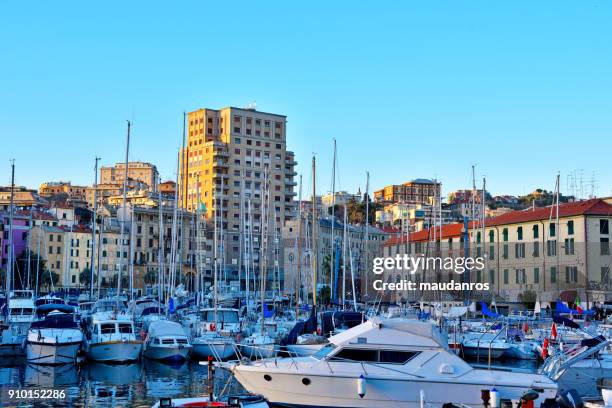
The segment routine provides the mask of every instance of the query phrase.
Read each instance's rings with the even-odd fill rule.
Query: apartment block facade
[[[572,302],[577,295],[582,301],[601,302],[609,299],[612,280],[610,274],[612,259],[610,252],[610,226],[612,222],[612,204],[601,198],[560,204],[558,218],[556,207],[543,207],[511,212],[485,220],[484,226],[474,222],[469,223],[467,240],[463,224],[450,224],[431,230],[424,230],[409,236],[395,237],[386,242],[383,255],[393,257],[397,255],[459,257],[467,255],[474,257],[484,257],[485,269],[469,272],[470,282],[488,282],[491,288],[488,296],[495,296],[509,302],[519,302],[527,296],[537,296],[540,301],[553,302],[558,298]],[[385,279],[390,282],[402,279],[413,280],[423,278],[421,274],[411,275],[401,270],[392,270],[385,273]],[[434,269],[429,277],[436,279],[463,279],[460,275],[447,274],[441,277]],[[408,298],[411,294],[399,292],[393,295]]]
[[[398,185],[391,185],[387,186],[382,189],[374,191],[374,200],[379,203],[385,204],[389,204],[402,202],[411,203],[432,204],[440,196],[441,190],[441,183],[427,179],[417,179]]]
[[[157,191],[157,187],[159,179],[159,175],[156,166],[150,163],[140,162],[128,162],[128,179],[133,181],[142,183],[146,185],[150,191]],[[101,167],[99,184],[108,185],[122,185],[125,175],[125,163],[118,163],[111,167]]]
[[[200,210],[209,221],[218,216],[219,228],[223,230],[222,242],[225,271],[233,279],[238,278],[238,271],[242,269],[242,234],[251,224],[253,235],[261,234],[263,188],[266,178],[269,183],[269,234],[280,233],[285,222],[295,217],[295,160],[293,152],[287,150],[286,139],[286,116],[262,112],[252,109],[229,108],[217,109],[200,109],[187,114],[187,144],[181,155],[179,193],[180,207],[190,211]],[[259,240],[254,240],[254,253],[259,251]],[[272,266],[271,247],[268,265]],[[251,209],[249,222],[247,207]],[[256,256],[256,269],[260,259]]]

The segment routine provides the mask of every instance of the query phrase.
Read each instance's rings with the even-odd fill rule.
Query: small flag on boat
[[[547,360],[546,359],[548,355],[548,348],[549,342],[547,338],[545,338],[543,342],[542,351],[541,355],[543,360]]]
[[[527,322],[525,322],[523,326],[523,329],[524,333],[528,333],[529,331],[529,326]]]
[[[556,340],[558,334],[557,330],[556,323],[553,322],[551,330],[551,338],[554,340]]]

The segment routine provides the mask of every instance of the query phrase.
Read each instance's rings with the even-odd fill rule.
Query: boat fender
[[[579,395],[575,389],[569,389],[571,390],[561,391],[557,397],[557,402],[560,408],[584,408],[583,402]]]
[[[491,408],[500,408],[500,396],[498,391],[494,386],[494,388],[490,390],[490,404]]]
[[[358,393],[359,397],[362,398],[366,395],[366,380],[364,376],[362,375],[361,374],[357,381],[357,385]]]

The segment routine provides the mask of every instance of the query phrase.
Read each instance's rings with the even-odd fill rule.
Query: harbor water
[[[0,383],[3,390],[0,403],[1,407],[150,407],[161,398],[169,398],[203,396],[208,394],[208,368],[193,360],[178,366],[173,366],[144,359],[133,364],[116,365],[88,362],[82,365],[46,366],[27,364],[24,358],[11,361],[0,361]],[[19,388],[26,389],[58,389],[65,390],[66,398],[57,400],[10,401],[6,390]],[[235,393],[244,391],[224,370],[216,369],[214,379],[216,393],[224,392]]]

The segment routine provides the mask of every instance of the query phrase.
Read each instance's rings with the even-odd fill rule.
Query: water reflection
[[[67,398],[61,401],[38,401],[34,404],[30,401],[26,404],[18,405],[0,401],[1,406],[40,407],[63,407],[84,406],[107,407],[141,407],[150,406],[162,397],[190,397],[207,395],[207,366],[201,366],[196,362],[188,362],[178,365],[170,365],[150,360],[124,365],[114,365],[89,362],[81,366],[61,366],[57,367],[30,365],[23,359],[18,361],[0,365],[0,385],[4,388],[13,387],[61,388],[66,390]],[[243,392],[242,388],[233,380],[227,385],[228,374],[221,370],[216,370],[215,379],[215,389],[218,394],[223,388],[227,392]]]

